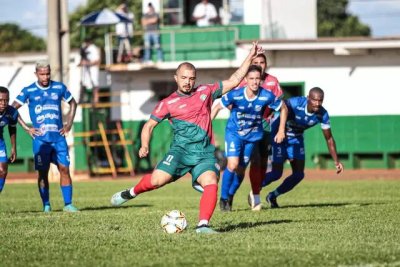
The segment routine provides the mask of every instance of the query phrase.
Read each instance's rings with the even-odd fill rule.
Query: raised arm
[[[253,46],[250,51],[248,55],[242,63],[240,67],[234,72],[228,80],[226,80],[222,81],[223,91],[222,89],[222,94],[224,94],[228,92],[239,84],[245,76],[250,65],[251,65],[252,59],[256,57],[259,54],[264,53],[263,48],[258,46],[258,42],[253,42]]]
[[[142,158],[147,156],[149,152],[149,146],[152,134],[153,129],[158,125],[158,122],[155,120],[150,118],[144,125],[141,132],[141,146],[139,150],[139,157]]]
[[[328,149],[335,163],[337,173],[339,174],[340,173],[344,170],[344,166],[343,165],[339,160],[338,156],[337,155],[336,144],[334,139],[330,128],[328,129],[324,129],[322,130],[327,144]]]

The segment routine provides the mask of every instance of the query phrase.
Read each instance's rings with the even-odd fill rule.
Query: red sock
[[[136,195],[140,194],[144,192],[150,191],[155,189],[158,187],[153,186],[151,183],[151,178],[152,174],[147,174],[143,176],[139,182],[134,188],[134,192]]]
[[[265,174],[266,168],[264,168],[253,164],[251,165],[250,166],[250,170],[249,174],[250,178],[251,186],[253,194],[257,195],[260,194],[262,181],[265,176]]]
[[[204,191],[200,200],[200,207],[199,220],[205,220],[209,221],[214,211],[217,201],[217,197],[218,185],[216,184],[210,184],[205,186],[204,187]]]

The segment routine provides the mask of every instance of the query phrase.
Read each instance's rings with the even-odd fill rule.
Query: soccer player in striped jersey
[[[304,178],[305,159],[304,140],[303,135],[304,131],[318,124],[320,124],[329,151],[335,163],[336,169],[338,174],[342,172],[344,168],[338,157],[334,138],[332,134],[329,116],[327,111],[322,105],[324,98],[324,93],[322,89],[318,87],[314,87],[309,92],[308,97],[292,97],[285,101],[288,109],[288,115],[286,125],[286,140],[281,143],[273,142],[272,151],[273,151],[272,170],[266,174],[262,186],[266,186],[280,178],[283,172],[283,164],[287,158],[291,165],[292,173],[283,181],[281,185],[267,195],[266,199],[270,204],[272,208],[278,208],[277,197],[290,191]],[[272,133],[276,132],[279,126],[279,121],[275,119],[272,125]]]
[[[222,180],[220,203],[220,207],[222,211],[231,211],[233,198],[244,177],[244,172],[249,162],[253,149],[263,137],[264,133],[263,124],[263,115],[266,107],[277,111],[282,110],[282,114],[280,117],[282,126],[275,137],[276,142],[280,143],[284,138],[284,126],[286,121],[287,111],[285,104],[271,92],[260,87],[262,73],[262,68],[257,65],[251,65],[245,78],[246,86],[231,91],[222,98],[220,102],[213,108],[211,117],[214,118],[219,110],[223,108],[231,108],[230,116],[226,125],[225,136],[225,153],[227,157],[227,167],[224,172]]]
[[[112,206],[118,206],[140,194],[159,188],[178,179],[190,171],[192,178],[192,186],[202,192],[200,203],[199,221],[196,229],[196,233],[213,233],[217,232],[208,226],[216,205],[219,174],[219,168],[214,153],[215,149],[210,114],[213,101],[237,86],[244,77],[253,58],[264,51],[254,42],[252,49],[239,68],[229,79],[211,84],[205,84],[195,87],[196,75],[196,69],[191,63],[185,62],[179,65],[174,76],[177,86],[177,90],[169,96],[159,102],[153,111],[150,118],[143,127],[141,135],[141,147],[139,151],[139,156],[144,157],[148,156],[150,139],[154,128],[164,119],[168,119],[171,123],[174,134],[173,141],[169,151],[157,165],[151,175],[145,175],[135,187],[118,192],[112,196],[111,201]]]
[[[18,111],[13,107],[9,105],[9,90],[5,87],[0,86],[0,194],[4,187],[6,178],[8,173],[8,162],[14,162],[16,158],[17,154],[16,147],[16,125],[18,121]],[[10,137],[11,145],[10,158],[7,157],[7,151],[6,144],[3,137],[3,130],[7,124]]]

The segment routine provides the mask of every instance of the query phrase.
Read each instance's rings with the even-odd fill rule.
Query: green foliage
[[[128,6],[130,12],[134,13],[135,18],[134,21],[134,27],[135,31],[141,30],[141,26],[140,22],[142,15],[142,0],[121,0],[117,1],[113,0],[89,0],[86,6],[79,7],[73,12],[69,14],[70,32],[71,48],[78,48],[82,41],[83,36],[83,32],[87,36],[93,39],[95,43],[101,47],[104,47],[104,34],[108,32],[115,32],[115,26],[101,26],[97,27],[91,26],[84,27],[80,26],[80,20],[85,16],[92,12],[101,10],[104,8],[108,8],[114,11],[121,3],[126,2]],[[134,38],[133,43],[135,45],[141,42],[141,38]]]
[[[7,23],[5,24],[0,24],[0,53],[7,52],[11,52],[34,51],[42,51],[46,50],[46,46],[45,42],[42,38],[32,35],[29,31],[22,29],[16,24]]]
[[[346,12],[346,8],[348,4],[348,0],[317,0],[318,28],[318,37],[336,37],[359,36],[370,36],[371,32],[369,26],[363,24],[359,21],[358,17],[351,15]]]
[[[158,190],[141,195],[119,208],[111,208],[109,202],[112,193],[133,185],[136,181],[118,181],[76,182],[74,188],[74,202],[82,211],[76,214],[61,213],[62,203],[58,184],[51,183],[51,197],[53,213],[43,215],[36,184],[7,184],[0,196],[0,266],[203,266],[397,266],[400,261],[400,217],[399,213],[400,205],[400,181],[370,180],[364,176],[362,181],[304,181],[290,193],[279,198],[281,209],[264,209],[260,212],[251,212],[248,207],[246,195],[250,189],[249,182],[245,182],[235,198],[233,213],[221,213],[217,207],[211,222],[215,229],[221,231],[219,235],[203,236],[195,234],[194,229],[197,222],[200,194],[193,190],[188,179],[180,180]],[[171,235],[163,233],[159,223],[163,213],[173,209],[179,209],[185,213],[189,223],[188,229],[181,234]],[[263,196],[268,190],[264,189]]]

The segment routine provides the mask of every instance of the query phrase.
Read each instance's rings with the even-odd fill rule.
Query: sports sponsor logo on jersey
[[[36,105],[34,109],[35,113],[36,114],[40,114],[42,111],[42,106],[40,105]]]
[[[52,113],[48,113],[44,115],[39,115],[36,119],[37,123],[41,123],[44,122],[45,119],[59,119],[59,115]]]
[[[207,95],[205,94],[201,94],[200,98],[203,102],[207,99]]]
[[[46,97],[48,97],[48,93],[46,92],[44,92],[43,96]]]
[[[27,92],[32,92],[37,90],[37,88],[29,88],[28,87]]]
[[[304,107],[297,106],[296,109],[302,111],[304,110]]]
[[[243,110],[246,108],[243,106],[239,106],[238,109]]]
[[[264,96],[262,96],[258,98],[259,100],[264,101],[268,100],[268,98]]]
[[[58,105],[46,104],[48,105],[43,105],[43,110],[52,110],[57,111],[59,110],[59,106]]]
[[[255,107],[255,111],[261,111],[262,107],[261,105],[256,105]]]
[[[41,125],[40,126],[40,130],[42,134],[45,134],[47,132],[58,132],[58,125],[54,124],[43,124]]]
[[[207,86],[203,85],[203,86],[198,87],[196,91],[198,91],[199,92],[207,89]]]
[[[299,120],[301,119],[301,117],[297,115],[294,117]]]
[[[249,103],[247,107],[250,108],[253,106],[252,103]]]
[[[62,89],[62,85],[61,84],[59,85],[53,85],[52,88],[55,89]]]
[[[172,104],[180,100],[180,98],[175,98],[167,102],[168,105]]]
[[[181,105],[177,108],[181,109],[186,107],[188,105],[186,103]]]
[[[235,100],[241,100],[245,97],[241,96],[237,96],[232,98]]]
[[[53,100],[58,100],[58,95],[55,93],[51,93],[50,99],[51,98]]]

